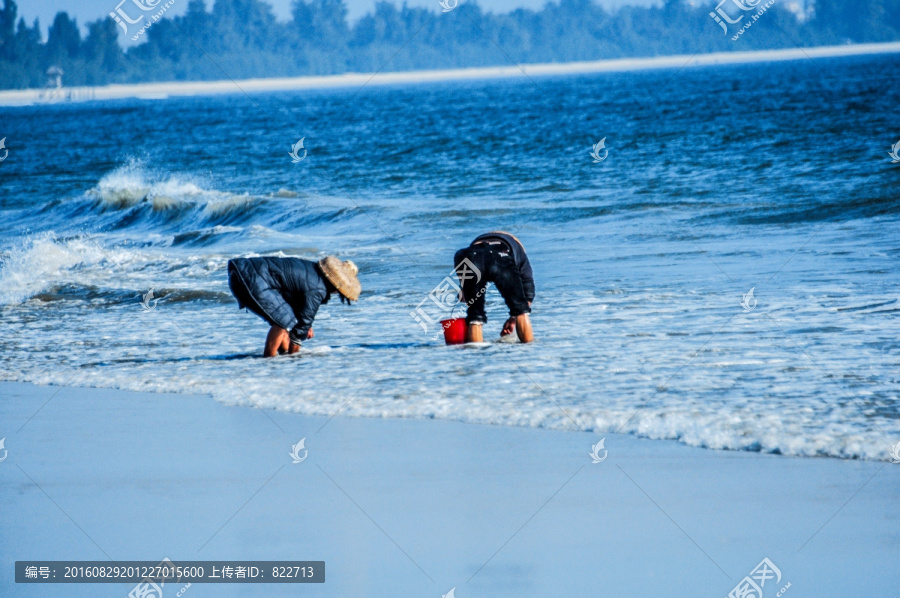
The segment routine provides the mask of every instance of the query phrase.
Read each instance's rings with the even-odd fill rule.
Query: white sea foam
[[[315,321],[316,338],[297,357],[264,361],[248,357],[259,354],[266,327],[259,319],[230,305],[166,303],[166,289],[200,290],[228,295],[224,254],[140,247],[105,251],[92,237],[61,238],[48,234],[34,236],[4,255],[0,271],[0,304],[19,303],[53,286],[70,282],[135,291],[133,305],[121,306],[130,325],[124,328],[109,310],[91,310],[62,300],[46,324],[26,310],[6,311],[5,337],[19,339],[13,349],[0,351],[0,379],[129,389],[210,394],[223,403],[317,415],[440,418],[474,423],[627,433],[714,449],[765,451],[794,455],[887,460],[889,447],[900,439],[900,422],[889,415],[895,411],[895,366],[872,338],[895,338],[896,321],[859,312],[830,310],[837,288],[810,300],[803,289],[782,288],[782,297],[763,295],[767,316],[738,313],[728,326],[710,338],[739,306],[739,292],[724,313],[717,297],[703,293],[662,294],[656,289],[607,294],[601,304],[587,291],[573,291],[570,301],[535,312],[538,343],[529,347],[491,343],[459,350],[429,339],[408,316],[407,295],[396,292],[395,281],[363,276],[367,296],[351,309],[334,302],[322,308]],[[68,342],[80,339],[79,351],[54,355],[55,368],[19,357],[28,338]],[[780,329],[791,331],[787,318],[811,329],[866,330],[868,342],[855,342],[856,334],[815,334],[808,340],[795,332],[791,343]],[[137,294],[155,286],[160,301],[153,311],[142,312]],[[841,305],[873,305],[885,299],[857,291]],[[489,307],[490,322],[502,321],[502,304],[492,291]],[[846,373],[843,395],[825,372]],[[794,343],[810,343],[814,364]],[[363,257],[363,272],[384,258]],[[184,336],[187,330],[203,331],[199,339]]]
[[[481,424],[535,427],[560,430],[582,430],[605,434],[615,432],[628,433],[651,439],[675,440],[687,445],[720,450],[747,450],[808,457],[825,456],[854,459],[888,460],[892,436],[876,429],[862,430],[855,421],[836,418],[816,431],[810,430],[810,419],[789,419],[799,414],[760,416],[752,411],[734,410],[714,414],[699,403],[693,408],[646,408],[636,414],[634,405],[566,407],[565,412],[551,401],[516,401],[516,381],[498,379],[490,397],[456,396],[451,388],[429,393],[393,389],[389,392],[367,392],[349,388],[345,392],[333,386],[345,386],[336,381],[331,387],[309,386],[309,376],[304,375],[306,388],[275,376],[269,367],[251,358],[241,375],[229,366],[229,381],[214,379],[222,366],[200,359],[173,376],[143,376],[133,370],[116,373],[95,371],[85,372],[80,384],[140,391],[209,393],[225,404],[255,408],[272,409],[308,415],[335,415],[358,417],[435,418]],[[281,359],[291,368],[322,369],[333,367],[332,358],[347,359],[339,351],[321,346],[303,350],[300,355]],[[58,372],[42,371],[37,377],[25,376],[26,380],[42,384],[59,384],[63,377]]]
[[[165,281],[168,287],[174,289],[181,287],[190,290],[202,288],[221,271],[227,258],[223,256],[207,256],[196,254],[173,256],[164,250],[115,248],[107,249],[94,237],[86,235],[70,238],[61,238],[50,231],[25,238],[21,243],[0,255],[0,305],[15,305],[60,285],[75,284],[109,290],[123,290],[136,293],[143,292],[152,287],[160,288],[160,281]],[[216,227],[210,230],[215,233],[233,231],[236,227]]]
[[[79,265],[98,264],[107,259],[107,255],[97,243],[89,239],[79,238],[60,240],[52,233],[44,233],[27,239],[20,245],[4,253],[0,259],[0,306],[20,303],[46,289],[55,282],[68,279],[70,271]]]
[[[204,189],[188,177],[167,173],[158,175],[149,170],[140,160],[130,160],[128,163],[104,175],[93,189],[88,191],[88,196],[96,198],[110,207],[121,208],[129,207],[144,201],[150,202],[153,208],[159,210],[170,208],[183,202],[196,201],[228,195]]]

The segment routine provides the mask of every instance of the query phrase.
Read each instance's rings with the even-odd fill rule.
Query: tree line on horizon
[[[802,15],[777,2],[737,41],[710,17],[717,0],[667,0],[659,7],[625,7],[610,12],[590,0],[561,0],[537,10],[519,9],[503,15],[484,11],[475,1],[460,0],[452,10],[443,14],[437,0],[434,9],[416,8],[379,0],[373,11],[350,25],[344,0],[293,0],[290,21],[277,21],[270,5],[262,0],[216,0],[208,10],[205,0],[189,0],[185,15],[170,18],[155,9],[166,6],[159,0],[133,0],[122,5],[124,12],[88,23],[84,38],[77,21],[64,12],[57,13],[44,38],[39,21],[29,25],[18,14],[15,0],[4,0],[0,16],[0,89],[44,87],[50,66],[61,68],[65,85],[100,85],[112,83],[338,74],[342,73],[492,66],[517,63],[562,62],[705,52],[737,51],[900,40],[900,2],[896,0],[813,0]],[[125,50],[119,42],[119,34],[142,40]],[[140,34],[140,27],[151,21],[153,15],[160,15]],[[445,6],[454,6],[454,0],[445,0]]]

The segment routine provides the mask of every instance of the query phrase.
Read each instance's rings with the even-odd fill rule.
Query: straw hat
[[[356,301],[359,297],[361,290],[361,285],[357,277],[358,269],[356,265],[351,261],[342,261],[334,256],[328,256],[318,261],[318,264],[325,278],[345,297],[349,300]]]

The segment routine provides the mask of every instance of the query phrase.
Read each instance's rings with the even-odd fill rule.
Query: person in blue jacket
[[[339,294],[343,303],[358,300],[362,288],[357,277],[358,269],[353,262],[340,260],[331,255],[316,262],[292,257],[273,257],[235,258],[228,262],[229,286],[240,308],[246,308],[264,319],[270,326],[264,349],[264,357],[271,357],[284,353],[296,353],[304,340],[313,337],[312,323],[321,304],[326,303],[334,293]]]
[[[454,265],[460,278],[462,299],[467,304],[467,322],[466,342],[481,342],[483,338],[482,327],[487,321],[484,296],[487,283],[492,281],[507,304],[510,316],[504,324],[501,336],[516,333],[522,343],[532,342],[534,338],[529,316],[535,295],[535,288],[532,268],[522,243],[512,234],[501,231],[494,231],[479,236],[467,247],[457,251],[454,257]]]

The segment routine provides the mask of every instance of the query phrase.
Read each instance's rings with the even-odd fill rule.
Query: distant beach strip
[[[95,87],[70,87],[0,91],[0,106],[21,106],[53,103],[134,98],[150,100],[184,96],[194,96],[350,87],[437,82],[448,81],[553,76],[722,65],[895,53],[900,53],[900,42],[887,43],[833,46],[742,52],[729,52],[637,58],[561,63],[527,64],[508,66],[378,73],[349,73],[338,75],[189,82],[167,82],[111,85]]]

